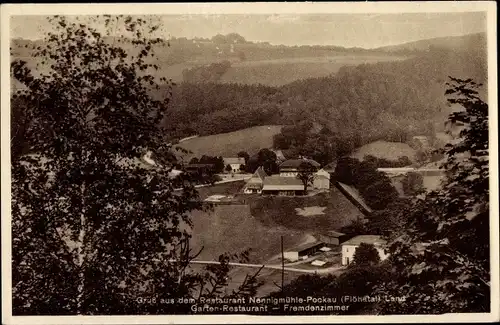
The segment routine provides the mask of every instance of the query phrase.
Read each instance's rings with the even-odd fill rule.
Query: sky
[[[217,34],[237,33],[250,41],[263,41],[277,45],[281,44],[289,46],[298,45],[334,45],[348,47],[372,48],[409,42],[424,39],[448,36],[457,36],[481,32],[486,32],[486,14],[482,12],[452,13],[411,13],[389,14],[282,14],[276,15],[251,14],[169,15],[156,16],[151,18],[161,21],[160,37],[185,37],[190,38],[199,37],[210,38]],[[44,16],[12,16],[10,24],[11,37],[30,39],[39,39],[52,28]]]

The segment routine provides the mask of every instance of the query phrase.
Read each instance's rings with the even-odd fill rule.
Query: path
[[[334,266],[326,268],[313,270],[309,269],[303,269],[287,267],[285,265],[284,270],[290,272],[294,272],[314,274],[323,274],[330,273],[346,268],[341,266]],[[243,263],[229,262],[228,265],[233,266],[242,267],[257,268],[261,268],[279,270],[283,269],[281,265],[273,265],[251,264]],[[194,260],[189,262],[192,264],[221,264],[217,261],[206,261]],[[175,260],[171,260],[170,262],[175,262]]]

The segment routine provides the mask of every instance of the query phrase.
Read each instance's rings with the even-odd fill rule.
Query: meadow
[[[182,142],[178,146],[183,148],[193,153],[182,155],[182,158],[187,161],[193,157],[201,157],[202,155],[232,157],[236,157],[238,152],[245,151],[251,155],[257,153],[261,148],[273,148],[273,136],[281,132],[282,125],[266,125],[264,126],[251,127],[233,132],[217,134],[213,135],[196,137]]]

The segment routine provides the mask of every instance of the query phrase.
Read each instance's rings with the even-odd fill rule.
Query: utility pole
[[[282,268],[282,272],[281,286],[282,296],[284,296],[284,255],[283,240],[283,236],[281,236],[281,252]]]

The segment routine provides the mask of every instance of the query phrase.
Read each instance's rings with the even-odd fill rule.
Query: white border
[[[198,3],[144,4],[43,4],[1,5],[1,12],[1,134],[2,145],[1,149],[2,183],[1,199],[2,229],[2,324],[135,324],[144,323],[153,324],[174,323],[191,324],[214,323],[218,324],[237,323],[356,323],[447,322],[486,322],[499,320],[499,269],[498,170],[498,160],[497,153],[498,139],[497,72],[496,3],[492,1],[438,1],[434,2],[392,2],[314,3]],[[11,255],[10,212],[10,81],[8,71],[10,71],[9,31],[9,17],[15,15],[44,15],[63,14],[68,15],[129,14],[272,14],[341,13],[347,14],[362,13],[406,13],[469,12],[472,11],[487,11],[488,75],[488,101],[490,109],[489,125],[490,129],[490,165],[497,168],[490,168],[491,213],[490,217],[491,253],[491,314],[468,314],[385,316],[259,316],[234,315],[228,316],[211,315],[189,316],[48,316],[44,317],[32,316],[11,316],[11,274],[10,259]]]

